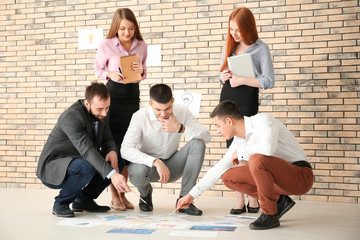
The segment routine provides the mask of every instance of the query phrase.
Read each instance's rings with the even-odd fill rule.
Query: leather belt
[[[290,164],[292,164],[303,167],[307,167],[311,169],[312,169],[312,168],[309,162],[305,161],[301,160],[303,161],[297,161]]]

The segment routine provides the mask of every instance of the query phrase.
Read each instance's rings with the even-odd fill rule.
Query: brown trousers
[[[260,207],[265,214],[272,215],[277,213],[276,203],[280,195],[301,195],[306,193],[312,188],[314,176],[311,168],[294,165],[289,163],[282,159],[276,157],[266,156],[259,154],[253,154],[249,160],[249,165],[232,168],[223,174],[222,178],[225,185],[229,188],[233,190],[248,194],[250,196],[260,200]]]

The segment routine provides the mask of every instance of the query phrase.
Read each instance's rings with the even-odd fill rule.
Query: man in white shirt
[[[121,146],[121,154],[123,158],[131,162],[128,167],[129,177],[132,184],[136,186],[146,203],[140,200],[139,205],[140,210],[145,211],[153,211],[152,196],[152,187],[150,182],[159,182],[163,184],[175,181],[182,177],[180,197],[186,195],[196,183],[204,158],[206,144],[210,141],[211,135],[207,128],[196,120],[186,106],[173,104],[174,100],[170,86],[163,84],[158,84],[151,87],[149,106],[134,113],[127,131]],[[201,215],[202,211],[190,203],[189,208],[183,209],[179,211],[192,215]],[[191,140],[178,151],[180,141],[182,136]]]
[[[203,192],[215,184],[221,176],[225,185],[229,188],[233,190],[245,193],[260,200],[260,205],[262,212],[258,219],[249,225],[250,229],[256,230],[273,228],[280,225],[279,218],[296,204],[288,195],[299,195],[304,194],[310,190],[313,184],[313,173],[305,153],[296,139],[288,129],[279,121],[275,119],[268,114],[262,113],[249,117],[242,116],[239,109],[235,103],[231,101],[222,101],[214,110],[211,115],[219,133],[227,139],[235,138],[228,151],[224,156],[215,166],[211,168],[193,189],[189,193],[178,201],[177,209],[185,208],[196,198]],[[235,167],[241,161],[248,161],[248,165]]]

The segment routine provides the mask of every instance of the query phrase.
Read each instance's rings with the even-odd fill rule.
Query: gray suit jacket
[[[50,134],[39,159],[37,172],[37,176],[40,180],[53,185],[60,185],[64,179],[66,174],[67,168],[71,161],[76,158],[82,158],[88,161],[96,170],[104,179],[113,169],[110,163],[106,162],[100,151],[101,150],[105,155],[112,150],[116,151],[116,146],[111,134],[109,124],[109,114],[100,125],[100,128],[97,137],[95,131],[94,121],[83,104],[83,100],[79,100],[59,116],[58,121]]]

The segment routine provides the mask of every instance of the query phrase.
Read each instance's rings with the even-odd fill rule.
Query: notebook
[[[251,78],[255,78],[255,74],[253,64],[252,58],[250,53],[245,53],[247,54],[244,54],[233,56],[227,58],[229,69],[232,73],[238,76],[242,77]]]
[[[140,72],[133,71],[131,67],[131,64],[134,62],[138,62],[138,59],[136,54],[131,54],[133,55],[123,56],[125,57],[120,57],[120,61],[121,71],[124,77],[124,82],[125,84],[139,81],[141,80],[141,76]]]

